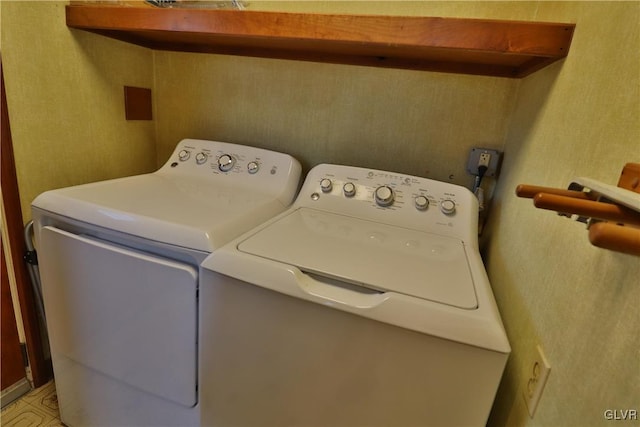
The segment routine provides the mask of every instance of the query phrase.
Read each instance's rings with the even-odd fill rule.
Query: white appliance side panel
[[[200,292],[201,318],[200,356],[202,361],[200,399],[202,425],[255,427],[270,426],[431,426],[485,426],[508,355],[411,331],[278,293],[203,269]]]
[[[131,386],[186,406],[196,405],[197,351],[197,271],[191,266],[80,236],[47,226],[42,229],[39,252],[44,300],[54,364],[57,359],[69,359]],[[75,390],[80,396],[83,390]]]
[[[303,271],[320,274],[382,291],[392,291],[465,309],[475,309],[478,305],[476,294],[463,243],[457,239],[313,209],[303,208],[296,210],[263,228],[237,245],[240,251],[298,267]]]

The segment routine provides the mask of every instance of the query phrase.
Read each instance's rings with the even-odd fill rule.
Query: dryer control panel
[[[392,172],[338,165],[320,164],[309,172],[295,204],[301,206],[320,209],[408,228],[456,237],[468,242],[477,242],[478,203],[474,195],[464,187],[448,183]]]
[[[216,141],[192,139],[184,139],[178,143],[169,159],[157,173],[164,174],[178,174],[213,180],[217,185],[226,183],[230,186],[259,189],[261,192],[268,193],[272,190],[280,193],[284,188],[286,195],[294,194],[301,171],[301,167],[298,161],[291,156],[286,154],[249,146]]]

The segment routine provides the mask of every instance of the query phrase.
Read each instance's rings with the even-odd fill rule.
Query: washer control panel
[[[214,180],[218,182],[226,182],[231,186],[236,185],[245,187],[252,187],[257,191],[267,191],[271,188],[275,191],[281,191],[284,186],[290,186],[292,182],[297,187],[301,172],[301,167],[298,161],[289,155],[259,148],[248,146],[216,141],[189,139],[184,139],[178,143],[173,153],[158,173],[182,175]]]
[[[312,169],[307,176],[296,203],[308,207],[322,209],[395,225],[429,231],[466,238],[477,239],[477,229],[478,207],[476,197],[465,187],[419,177],[390,172],[347,166],[322,164]]]

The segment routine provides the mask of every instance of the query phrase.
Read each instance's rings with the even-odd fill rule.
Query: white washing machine
[[[219,142],[187,139],[180,142],[167,163],[154,173],[50,191],[38,196],[32,204],[44,300],[59,405],[62,422],[71,427],[91,425],[114,426],[200,426],[198,384],[199,277],[198,266],[207,255],[226,242],[281,212],[291,203],[297,191],[301,168],[298,162],[290,156],[261,149]]]
[[[200,297],[202,303],[200,341],[201,377],[202,423],[208,426],[485,426],[510,350],[477,245],[478,202],[467,188],[392,172],[323,164],[311,170],[294,204],[284,212],[212,253],[202,264]]]

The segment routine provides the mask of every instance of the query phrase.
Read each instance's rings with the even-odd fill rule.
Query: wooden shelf
[[[144,6],[123,6],[87,4],[74,4],[66,6],[66,22],[69,27],[88,31],[154,49],[163,50],[225,54],[407,69],[520,78],[565,57],[568,53],[575,25],[570,24],[447,18],[285,13],[211,9],[159,8]]]

